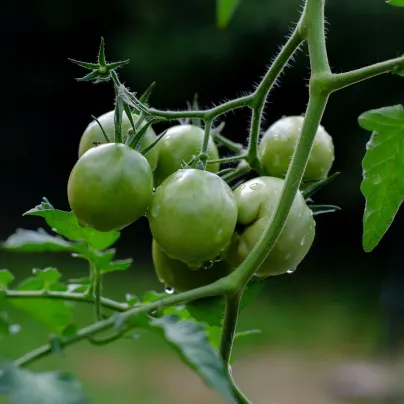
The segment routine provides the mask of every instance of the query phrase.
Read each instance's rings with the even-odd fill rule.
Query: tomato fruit
[[[92,121],[85,130],[81,138],[79,146],[79,158],[88,150],[93,147],[95,142],[105,143],[105,138],[97,122],[96,121]],[[97,118],[100,122],[103,128],[112,143],[114,140],[115,129],[114,118],[114,111],[113,110],[104,114]],[[146,147],[153,143],[157,138],[157,137],[153,129],[149,127],[140,143],[140,147],[141,149]],[[153,171],[157,166],[158,158],[158,144],[148,152],[145,155]],[[122,124],[121,126],[123,138],[125,142],[128,130],[131,128],[131,124],[125,112],[122,114]],[[134,114],[133,119],[135,123],[138,119],[138,116]]]
[[[120,229],[130,224],[146,213],[153,190],[153,174],[150,166],[146,158],[132,148],[123,144],[109,143],[88,150],[77,162],[70,175],[68,183],[68,196],[70,207],[77,217],[80,223],[93,227],[101,231],[110,231]]]
[[[152,257],[157,277],[158,277],[159,281],[179,292],[190,290],[212,283],[221,278],[229,274],[231,271],[230,267],[223,261],[217,262],[211,266],[194,270],[190,269],[184,262],[169,257],[159,246],[154,239],[152,245]]]
[[[181,169],[170,176],[158,187],[152,197],[148,214],[150,227],[153,237],[166,254],[171,258],[183,261],[191,268],[200,268],[205,261],[213,260],[228,248],[237,220],[237,208],[235,199],[229,186],[218,175],[198,169]]]
[[[289,116],[280,119],[270,126],[268,130],[264,133],[259,145],[258,154],[259,159],[267,174],[274,177],[284,178],[290,163],[303,123],[304,117],[300,116]],[[312,181],[326,178],[332,166],[334,159],[334,147],[332,138],[325,130],[323,126],[319,125],[303,178],[304,181]]]
[[[259,177],[248,181],[237,188],[234,193],[238,209],[238,223],[241,228],[233,237],[232,244],[227,253],[226,261],[233,266],[238,266],[249,254],[263,233],[277,205],[284,183],[283,179],[272,177]],[[313,242],[315,235],[315,223],[312,212],[306,203],[300,191],[298,191],[285,225],[276,243],[268,256],[256,273],[259,277],[264,277],[281,274],[290,271],[294,271],[307,254]]]
[[[158,164],[154,174],[156,187],[160,184],[169,176],[181,168],[183,161],[187,163],[191,160],[194,155],[197,156],[201,149],[204,137],[204,131],[200,128],[194,125],[185,124],[170,127],[159,143],[159,155]],[[218,150],[212,138],[210,136],[207,151],[210,160],[215,160],[219,158]],[[219,168],[219,164],[207,164],[207,170],[214,173],[218,172]],[[191,166],[196,167],[196,161]]]

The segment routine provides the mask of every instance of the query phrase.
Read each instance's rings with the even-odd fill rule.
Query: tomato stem
[[[209,160],[207,160],[207,164],[226,163],[234,162],[247,159],[247,154],[242,154],[240,155],[232,156],[219,159]]]
[[[224,363],[226,367],[228,366],[230,361],[234,338],[236,330],[238,318],[240,307],[240,303],[243,292],[242,290],[234,294],[229,294],[225,296],[226,302],[225,315],[224,319],[222,332],[220,344],[220,353],[223,359]]]

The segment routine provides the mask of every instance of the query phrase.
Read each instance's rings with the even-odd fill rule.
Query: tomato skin
[[[100,231],[110,231],[120,229],[130,224],[146,213],[153,190],[153,174],[150,166],[146,158],[132,148],[123,144],[109,143],[95,147],[89,150],[79,159],[71,172],[68,183],[68,196],[70,207],[77,217],[80,223],[93,227]]]
[[[200,152],[204,137],[204,131],[200,128],[194,125],[183,124],[170,127],[159,143],[159,158],[157,167],[155,171],[155,184],[159,185],[169,176],[181,168],[183,161],[189,162],[195,154],[196,157]],[[207,152],[209,161],[219,159],[219,155],[218,150],[211,136],[209,140]],[[207,170],[214,173],[218,172],[219,168],[219,164],[207,164]],[[196,160],[192,165],[193,169],[196,165]]]
[[[170,176],[158,187],[152,197],[148,214],[150,227],[153,237],[166,254],[171,258],[183,261],[191,268],[199,268],[205,262],[214,259],[228,248],[237,220],[237,208],[235,199],[229,186],[218,176],[210,172],[196,169],[181,169]]]
[[[294,151],[303,123],[305,117],[299,116],[289,116],[280,119],[271,125],[265,133],[260,141],[258,152],[259,159],[267,174],[274,177],[284,178]],[[312,181],[326,178],[332,166],[334,159],[334,147],[332,138],[325,130],[323,126],[319,125],[303,178],[304,181]]]
[[[94,142],[106,143],[106,141],[100,128],[96,121],[92,121],[85,130],[81,138],[79,146],[79,152],[78,154],[79,158],[88,150],[94,147]],[[97,118],[100,122],[103,128],[111,142],[114,142],[115,127],[114,120],[114,116],[115,112],[113,110],[104,114]],[[141,150],[153,143],[157,138],[157,137],[152,127],[149,127],[142,139],[140,146]],[[158,157],[158,142],[145,156],[153,171],[157,167]],[[122,114],[122,127],[121,125],[123,139],[125,140],[127,132],[131,128],[131,124],[125,112]],[[133,119],[135,123],[138,119],[137,115],[133,114]]]
[[[193,289],[210,284],[227,275],[231,272],[230,268],[225,262],[221,261],[214,264],[210,267],[202,268],[195,270],[190,269],[186,264],[181,261],[170,258],[165,253],[153,239],[152,246],[152,257],[157,277],[158,277],[159,281],[172,288],[176,291],[181,292]]]
[[[234,234],[231,246],[227,253],[226,261],[233,266],[238,266],[249,254],[263,233],[275,209],[281,194],[284,183],[283,179],[272,177],[259,177],[248,181],[237,188],[234,192],[238,209],[238,224],[245,227],[242,231]],[[315,223],[312,212],[306,203],[300,191],[296,196],[284,228],[269,255],[255,274],[262,277],[282,274],[290,270],[294,271],[309,251],[315,236]]]

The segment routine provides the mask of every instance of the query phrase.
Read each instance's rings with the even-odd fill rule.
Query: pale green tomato
[[[241,230],[234,234],[231,246],[227,253],[226,261],[232,266],[237,266],[247,257],[263,233],[277,205],[284,183],[283,179],[271,177],[259,177],[248,181],[237,188],[234,193],[238,209],[238,224]],[[309,251],[313,242],[315,234],[315,223],[312,212],[306,203],[300,191],[296,196],[284,228],[269,255],[255,274],[261,277],[265,277],[294,271]]]
[[[100,128],[96,121],[92,121],[85,130],[81,138],[79,146],[79,158],[88,150],[94,147],[94,142],[105,143],[106,141]],[[100,122],[110,141],[113,142],[115,131],[114,116],[115,112],[113,110],[104,114],[97,118]],[[158,142],[157,145],[150,150],[145,156],[153,171],[157,167],[158,157]],[[150,126],[143,137],[140,145],[142,149],[153,143],[157,138],[155,133],[151,126]],[[125,112],[122,114],[122,124],[121,128],[124,141],[125,141],[128,130],[131,128],[131,124]],[[133,115],[133,119],[135,123],[138,119],[138,115]]]
[[[280,119],[270,126],[268,130],[264,133],[259,145],[258,154],[259,159],[267,174],[275,177],[284,178],[290,163],[304,120],[303,116],[289,116]],[[326,178],[332,166],[334,159],[334,147],[332,138],[325,130],[323,126],[319,125],[307,165],[303,178],[304,181],[312,181]]]
[[[237,220],[237,208],[235,199],[229,186],[220,177],[215,174],[197,169],[181,169],[169,177],[157,188],[152,197],[148,214],[150,227],[153,237],[166,254],[171,258],[183,261],[191,268],[198,268],[208,261],[213,260],[228,248]]]
[[[180,169],[183,162],[188,163],[194,155],[197,156],[201,149],[204,138],[204,132],[200,127],[186,124],[170,127],[159,143],[159,155],[158,164],[154,174],[156,187],[162,183],[165,179],[176,171]],[[207,151],[209,161],[219,159],[219,155],[218,150],[212,138],[210,136]],[[218,172],[219,168],[219,164],[207,164],[207,170],[214,173]],[[196,160],[191,167],[196,167]]]
[[[90,226],[100,231],[109,231],[122,229],[146,214],[153,190],[153,174],[150,166],[145,157],[133,149],[121,143],[107,143],[88,150],[76,163],[70,175],[68,183],[68,198],[70,206],[81,224]]]
[[[152,245],[152,257],[157,277],[158,277],[159,281],[179,292],[185,291],[207,285],[227,275],[232,271],[226,263],[222,261],[214,263],[210,266],[202,267],[196,270],[190,269],[186,264],[181,261],[170,258],[159,246],[154,239]]]

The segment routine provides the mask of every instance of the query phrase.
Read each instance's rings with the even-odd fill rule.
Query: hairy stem
[[[220,134],[213,131],[212,132],[212,136],[215,141],[230,150],[237,153],[241,153],[243,147],[241,144],[233,142]]]
[[[210,133],[212,124],[212,120],[208,119],[210,120],[205,120],[205,130],[204,137],[200,152],[198,158],[199,156],[199,161],[201,161],[203,170],[207,169],[206,168],[208,156],[207,153],[210,136]]]
[[[378,63],[355,70],[343,73],[337,74],[333,74],[328,77],[328,87],[330,91],[335,91],[351,85],[385,73],[391,72],[393,69],[402,67],[404,70],[404,56],[397,58]]]
[[[208,159],[207,164],[224,163],[227,163],[234,162],[247,159],[248,154],[242,154],[240,155],[232,156],[214,160],[209,160]]]
[[[257,153],[258,149],[258,145],[260,133],[262,113],[264,105],[263,101],[261,104],[253,109],[252,116],[252,120],[250,134],[248,150],[247,156],[247,160],[251,168],[261,174],[262,170],[260,162],[258,158],[258,154]]]
[[[221,337],[220,348],[220,353],[223,359],[225,366],[229,365],[233,344],[238,318],[239,311],[240,307],[240,302],[243,292],[243,291],[234,294],[230,294],[226,296],[226,305],[225,314],[222,333]]]
[[[126,320],[142,313],[146,313],[169,306],[195,300],[200,298],[224,295],[233,287],[225,277],[212,284],[199,288],[167,297],[157,301],[152,302],[139,306],[134,307],[124,312],[105,320],[99,321],[77,331],[75,335],[69,338],[60,339],[63,347],[68,346],[113,327],[118,322],[123,324]],[[46,356],[52,352],[52,348],[51,344],[47,344],[38,348],[16,360],[15,363],[18,366],[24,366],[42,357]]]
[[[62,292],[54,291],[27,291],[7,290],[3,293],[6,299],[51,299],[94,304],[94,299],[85,294],[79,293]],[[128,309],[128,305],[125,303],[120,303],[110,299],[101,296],[100,303],[103,307],[116,311],[124,312]]]

